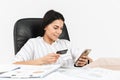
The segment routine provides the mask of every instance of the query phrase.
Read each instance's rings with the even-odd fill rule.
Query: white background
[[[14,25],[17,20],[21,18],[42,18],[46,11],[53,9],[62,13],[64,16],[66,20],[65,22],[67,26],[69,32],[70,38],[73,44],[81,49],[81,53],[84,49],[89,48],[93,50],[89,56],[95,59],[102,57],[120,57],[120,27],[120,1],[118,0],[0,0],[0,46],[0,63],[8,63],[14,55],[14,50],[13,35],[13,31]]]

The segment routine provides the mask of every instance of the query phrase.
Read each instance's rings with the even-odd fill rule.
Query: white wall
[[[43,16],[46,11],[50,9],[53,9],[60,12],[64,15],[69,32],[71,40],[73,44],[77,44],[75,46],[79,47],[81,50],[82,51],[87,48],[91,48],[93,50],[92,51],[90,55],[93,59],[96,59],[100,57],[120,57],[120,33],[119,29],[120,25],[120,1],[118,0],[0,0],[0,46],[0,63],[8,63],[11,58],[12,58],[14,54],[13,37],[13,30],[14,24],[18,19],[23,18],[30,17],[30,18],[34,17],[38,18]]]

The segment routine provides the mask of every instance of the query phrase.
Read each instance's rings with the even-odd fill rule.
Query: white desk
[[[91,71],[90,69],[86,68],[80,69],[82,68],[76,68],[70,67],[72,68],[61,68],[55,72],[54,72],[43,78],[37,78],[39,79],[36,78],[32,79],[34,78],[30,79],[14,79],[8,78],[10,79],[4,79],[7,80],[120,80],[120,76],[119,78],[120,72],[116,72],[112,71],[112,75],[111,76],[111,71],[104,70],[106,71],[102,70],[102,72],[100,69],[96,71],[94,70]]]
[[[108,79],[115,80],[120,80],[120,70],[119,72],[120,68],[120,59],[118,58],[101,58],[97,60],[88,65],[85,65],[87,66],[81,68],[79,67],[67,67],[61,68],[54,72],[43,78],[33,78],[35,79],[31,78],[33,79],[28,78],[30,79],[12,79],[12,80],[110,80]],[[11,80],[11,79],[12,78],[5,78],[5,80]],[[97,67],[101,67],[100,69],[98,68],[97,70]],[[104,68],[108,68],[106,69],[104,71]],[[0,78],[0,80],[4,79],[2,78]],[[113,70],[108,70],[111,69]]]

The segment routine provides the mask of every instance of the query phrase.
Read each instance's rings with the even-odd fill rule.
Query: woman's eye
[[[57,29],[57,27],[54,27],[54,29]]]
[[[56,26],[54,26],[54,29],[58,29],[58,27]]]
[[[52,27],[55,29],[59,29],[59,27],[57,26]],[[60,28],[60,30],[63,30],[63,28]]]

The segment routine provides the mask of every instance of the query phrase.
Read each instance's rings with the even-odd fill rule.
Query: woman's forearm
[[[43,59],[38,59],[34,60],[22,61],[15,62],[12,64],[18,64],[31,65],[43,65],[44,64],[42,60]]]

